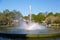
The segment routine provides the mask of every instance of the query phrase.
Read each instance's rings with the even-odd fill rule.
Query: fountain
[[[32,13],[32,9],[30,4],[29,8],[30,12],[29,11],[30,16],[30,20],[28,24],[24,21],[22,17],[20,19],[20,24],[19,25],[15,27],[11,27],[10,29],[10,27],[6,29],[0,31],[0,32],[4,33],[8,33],[19,34],[28,34],[33,32],[34,30],[34,33],[39,33],[40,31],[39,32],[36,30],[46,30],[46,27],[41,25],[42,24],[39,24],[34,22],[33,23],[31,19],[32,19],[31,15]],[[32,30],[32,31],[31,32],[31,30]]]
[[[30,21],[28,27],[27,26],[26,30],[35,30],[42,29],[40,30],[45,29],[44,25],[43,27],[38,24],[39,23],[32,22],[32,6],[31,5],[29,6],[30,12]]]
[[[22,17],[20,18],[20,22],[18,26],[12,27],[6,28],[8,29],[0,30],[0,40],[2,37],[2,40],[6,40],[4,39],[5,37],[6,39],[7,40],[7,37],[9,39],[17,39],[15,40],[22,39],[31,37],[35,37],[34,40],[37,36],[37,38],[41,37],[45,38],[43,37],[52,37],[48,35],[51,35],[56,36],[57,33],[59,36],[60,36],[58,33],[59,32],[55,32],[50,29],[50,30],[44,26],[38,23],[32,22],[31,18],[32,20],[31,13],[32,15],[31,9],[31,5],[29,6],[30,12],[30,20],[28,24],[24,21]],[[19,22],[19,21],[18,20],[18,22]],[[5,28],[5,27],[4,26],[4,28]],[[40,37],[40,35],[41,35],[41,36]]]
[[[31,18],[32,20],[31,13],[32,15],[32,11],[31,8],[32,10],[31,6],[32,5],[29,6],[30,12],[29,11],[30,16],[30,20],[28,24],[24,21],[22,17],[20,18],[20,22],[18,26],[14,27],[10,27],[6,29],[0,31],[0,33],[4,33],[11,34],[46,34],[49,33],[47,34],[52,33],[56,33],[54,31],[50,30],[44,26],[38,23],[32,22]]]

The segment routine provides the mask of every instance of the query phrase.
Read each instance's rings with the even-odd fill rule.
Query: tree
[[[11,12],[7,9],[3,10],[3,13],[7,13]]]
[[[32,19],[35,20],[36,16],[35,14],[32,14]]]
[[[55,13],[55,16],[60,17],[60,13]]]
[[[29,17],[27,16],[22,17],[25,19],[29,19]]]
[[[47,17],[53,15],[53,12],[49,12],[46,16]]]
[[[37,14],[37,21],[41,22],[46,19],[45,18],[44,14],[40,12],[40,13]]]
[[[3,23],[1,24],[7,23],[5,24],[11,26],[14,19],[15,21],[17,18],[17,20],[22,17],[21,13],[19,11],[13,10],[15,11],[10,11],[7,9],[3,11],[0,15],[0,24]]]
[[[60,23],[60,17],[56,16],[56,18],[54,19],[56,19],[54,23],[58,23],[56,24]]]
[[[51,15],[47,17],[46,17],[45,21],[46,23],[50,23],[50,24],[55,22],[56,18],[55,16]]]

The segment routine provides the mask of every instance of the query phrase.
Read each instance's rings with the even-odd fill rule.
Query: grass
[[[60,26],[60,24],[51,24],[51,26],[55,27]]]
[[[4,27],[0,27],[0,30],[5,30],[9,28],[10,28],[12,27],[5,26]]]
[[[58,34],[27,34],[26,36],[30,38],[31,37],[60,37],[60,34],[56,33]]]

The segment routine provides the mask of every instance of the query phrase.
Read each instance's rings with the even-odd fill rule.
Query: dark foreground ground
[[[5,39],[3,40],[9,40],[7,39],[14,40],[21,40],[19,39],[24,40],[40,40],[38,39],[45,40],[60,40],[60,34],[10,34],[0,33],[0,40],[1,40]],[[2,38],[2,39],[1,39],[1,38]]]

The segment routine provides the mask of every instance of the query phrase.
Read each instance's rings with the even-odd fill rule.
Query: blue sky
[[[25,15],[24,16],[29,14],[29,5],[32,5],[32,13],[36,14],[40,12],[47,12],[45,11],[50,12],[55,12],[53,13],[58,12],[60,12],[60,0],[0,0],[0,11],[2,11],[6,9],[13,10],[17,10],[21,12],[23,14],[21,15]]]

